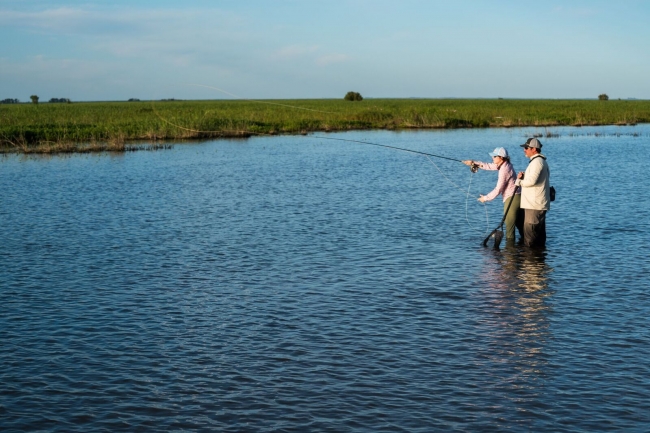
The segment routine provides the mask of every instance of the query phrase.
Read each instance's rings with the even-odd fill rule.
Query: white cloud
[[[474,12],[457,25],[454,20],[467,12],[452,6],[439,16],[416,17],[399,7],[377,8],[375,15],[353,27],[328,19],[328,15],[313,14],[311,2],[291,2],[282,8],[262,2],[200,2],[211,7],[200,8],[199,2],[163,3],[147,2],[149,8],[128,2],[67,1],[67,7],[51,6],[60,3],[49,0],[0,1],[0,95],[23,99],[33,92],[54,97],[69,97],[73,100],[133,97],[145,98],[151,93],[165,97],[181,97],[188,92],[157,92],[168,83],[193,82],[212,85],[246,97],[319,97],[340,93],[340,87],[359,89],[371,81],[374,94],[398,96],[478,96],[498,92],[499,96],[549,95],[542,82],[554,82],[561,96],[582,96],[563,85],[574,77],[584,81],[585,71],[602,70],[619,82],[630,81],[628,94],[641,97],[647,87],[639,77],[649,68],[641,38],[648,32],[636,16],[636,38],[616,30],[622,28],[620,15],[611,27],[596,25],[590,15],[605,19],[604,5],[579,4],[550,10],[548,6],[522,7],[520,13],[542,11],[553,18],[544,32],[520,32],[523,20],[514,19],[492,29]],[[541,62],[549,71],[566,71],[561,81],[551,73],[533,78],[525,74],[517,85],[517,65]],[[510,34],[520,34],[508,48]],[[295,18],[309,16],[305,22]],[[577,32],[576,23],[583,25]]]
[[[86,44],[107,49],[111,52],[130,54],[172,45],[183,46],[205,45],[248,40],[248,32],[238,16],[215,9],[167,9],[155,10],[133,9],[59,8],[33,12],[22,12],[0,9],[0,25],[34,33],[52,36],[81,36]]]
[[[14,11],[0,8],[0,24],[4,25],[56,33],[71,33],[82,32],[86,35],[89,30],[94,34],[106,32],[120,32],[126,28],[130,28],[141,31],[155,29],[162,31],[169,30],[173,31],[181,27],[195,26],[199,23],[203,24],[211,20],[218,20],[212,24],[221,24],[225,21],[237,21],[237,17],[225,13],[217,9],[150,9],[123,8],[119,9],[77,8],[64,7],[31,12]]]
[[[127,61],[135,60],[157,64],[161,67],[170,66],[198,67],[206,65],[223,68],[230,68],[245,63],[245,59],[253,57],[249,48],[260,40],[260,36],[253,33],[245,18],[238,15],[213,8],[205,9],[160,9],[110,8],[100,9],[96,7],[68,8],[23,12],[0,9],[0,26],[5,26],[18,35],[47,35],[55,45],[46,54],[51,57]],[[31,47],[41,46],[34,44],[23,50],[23,55],[35,55],[43,52],[41,48],[36,51],[30,51]]]
[[[31,94],[37,94],[46,100],[52,97],[64,97],[76,100],[100,99],[106,84],[116,75],[121,75],[119,68],[114,62],[93,61],[70,59],[54,59],[39,55],[17,62],[2,58],[2,63],[8,67],[0,69],[0,90],[4,94],[12,94],[24,101]]]
[[[36,30],[54,32],[59,32],[73,28],[92,19],[92,13],[81,9],[65,8],[58,8],[35,12],[24,12],[8,10],[0,10],[0,24],[4,26],[9,26],[25,28]]]

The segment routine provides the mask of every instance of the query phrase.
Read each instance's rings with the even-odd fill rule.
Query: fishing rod
[[[458,159],[448,157],[424,152],[387,145],[358,140],[344,139],[340,138],[311,135],[310,137],[317,138],[333,140],[351,142],[370,145],[386,148],[408,152],[418,154],[424,155],[437,158],[449,160],[463,163],[463,161]],[[478,169],[478,165],[472,163],[470,168],[473,173],[476,173]]]
[[[457,188],[460,189],[457,185],[447,178],[437,166],[429,157],[437,158],[464,163],[462,160],[425,152],[365,141],[313,135],[309,135],[310,138],[341,141],[370,145],[412,153],[427,156],[432,164],[440,171],[443,176]],[[218,88],[199,84],[191,84],[192,86],[208,88],[224,93],[239,99],[247,100],[253,102],[263,103],[287,107],[331,114],[339,114],[337,113],[283,104],[279,104],[266,101],[244,99]],[[200,133],[217,132],[219,131],[202,131],[181,126],[171,122],[161,116],[154,108],[152,99],[152,109],[155,115],[164,122],[180,129]],[[479,166],[473,162],[470,163],[470,170],[473,174],[478,172]],[[469,225],[469,220],[467,216],[468,210],[468,201],[466,201],[466,218]],[[486,209],[486,220],[488,227],[486,231],[489,230],[489,223],[487,219],[487,207]],[[271,135],[262,133],[253,133],[250,135]],[[468,199],[469,196],[469,189],[471,186],[471,180],[466,195]]]
[[[349,142],[369,145],[407,152],[426,156],[429,160],[448,181],[458,189],[465,194],[467,199],[465,204],[466,210],[466,219],[469,226],[473,229],[475,228],[470,224],[468,214],[468,206],[469,190],[471,187],[471,178],[467,193],[465,192],[447,177],[430,158],[431,157],[464,163],[462,160],[448,157],[440,155],[387,145],[365,141],[315,135],[310,135],[307,137],[311,138]],[[164,122],[180,129],[199,133],[214,132],[218,131],[202,131],[181,126],[171,122],[161,116],[154,107],[152,102],[152,109],[155,115]],[[479,166],[472,162],[470,166],[471,173],[478,173]],[[489,229],[489,224],[487,211],[487,207],[485,207],[487,228],[486,233]],[[250,135],[269,135],[271,134],[257,133],[254,132]]]
[[[386,148],[403,151],[411,153],[425,155],[427,158],[449,182],[466,195],[466,219],[469,226],[473,228],[469,221],[468,214],[468,208],[469,190],[471,187],[471,179],[466,193],[447,177],[429,157],[433,157],[464,163],[462,160],[457,159],[435,154],[418,151],[382,144],[359,140],[346,139],[331,137],[327,137],[314,135],[310,135],[309,138],[317,138],[365,144]],[[479,165],[471,161],[470,167],[471,173],[478,173]],[[489,223],[487,211],[487,207],[485,207],[486,213],[486,218],[487,230],[489,230]]]

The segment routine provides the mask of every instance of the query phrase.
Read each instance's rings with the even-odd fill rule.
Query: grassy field
[[[434,99],[366,99],[359,102],[335,100],[210,101],[96,102],[80,103],[0,104],[0,152],[68,152],[113,150],[158,149],[162,141],[275,134],[297,134],[315,131],[337,131],[367,129],[450,128],[631,124],[650,122],[650,101],[642,100],[582,100]]]

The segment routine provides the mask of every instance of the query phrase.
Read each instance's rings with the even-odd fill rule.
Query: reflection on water
[[[471,185],[470,196],[494,188],[495,173],[472,174],[456,161],[439,161],[440,173],[427,159],[372,146],[281,136],[234,142],[217,141],[159,152],[139,152],[123,155],[3,159],[0,173],[0,432],[9,431],[513,431],[650,431],[650,292],[647,287],[650,196],[638,193],[633,199],[636,219],[629,219],[630,191],[638,191],[638,178],[620,175],[620,167],[650,166],[650,152],[635,152],[643,138],[560,138],[544,141],[559,194],[549,215],[547,251],[535,252],[512,245],[499,251],[479,246],[504,209],[497,201],[485,207],[451,186],[441,171]],[[407,132],[349,132],[340,136],[461,158],[521,140],[535,131],[515,129]],[[525,168],[524,155],[512,153],[515,168]],[[584,227],[596,227],[594,237]]]
[[[548,279],[553,270],[546,262],[547,253],[542,250],[533,250],[520,246],[508,245],[502,250],[485,249],[486,268],[482,274],[482,294],[487,301],[485,322],[488,344],[483,351],[483,355],[492,363],[501,367],[493,373],[499,376],[495,386],[495,391],[501,393],[505,399],[511,401],[518,409],[523,410],[531,405],[538,406],[548,406],[541,403],[540,399],[548,374],[546,369],[550,357],[547,351],[547,346],[552,337],[549,320],[553,312],[552,300],[555,291],[549,288]]]

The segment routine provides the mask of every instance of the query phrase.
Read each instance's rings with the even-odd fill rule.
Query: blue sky
[[[186,1],[154,0],[72,1],[0,0],[0,99],[17,98],[26,102],[33,93],[43,100],[61,96],[74,101],[177,98],[182,99],[256,98],[341,98],[349,90],[360,92],[364,97],[596,98],[602,92],[613,98],[650,99],[650,1],[547,1],[327,0],[254,0]],[[214,87],[224,91],[199,87],[192,84]]]

